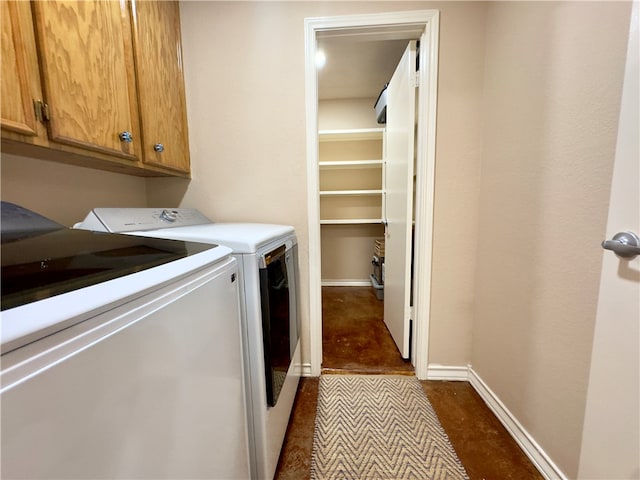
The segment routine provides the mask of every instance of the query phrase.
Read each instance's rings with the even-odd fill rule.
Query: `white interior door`
[[[608,478],[625,479],[638,478],[640,471],[640,257],[620,258],[610,251],[604,251],[593,347],[578,478],[585,479]],[[639,114],[639,13],[638,2],[633,3],[632,16],[613,177],[607,229],[607,240],[619,232],[632,231],[640,235],[640,149],[638,135],[640,129]]]
[[[410,352],[409,340],[411,307],[410,302],[413,210],[413,189],[416,76],[415,72],[416,56],[416,41],[410,41],[387,87],[387,113],[385,157],[385,214],[386,220],[385,243],[384,316],[385,322],[403,358],[409,358]]]

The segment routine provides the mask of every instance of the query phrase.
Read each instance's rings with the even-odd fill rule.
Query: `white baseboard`
[[[303,377],[311,377],[311,364],[309,363],[304,363],[300,365],[300,370],[302,378]]]
[[[502,424],[534,465],[547,480],[569,480],[509,410],[473,369],[471,366],[450,366],[435,364],[428,365],[427,380],[454,381],[468,381]]]
[[[336,286],[340,287],[359,286],[371,286],[371,280],[369,279],[360,280],[356,279],[350,280],[321,280],[321,286]]]
[[[448,366],[436,364],[430,364],[428,367],[427,376],[427,380],[456,381],[468,381],[469,369],[468,367],[460,366]]]
[[[468,369],[468,378],[470,383],[476,391],[493,412],[531,461],[534,465],[547,480],[569,480],[543,450],[539,445],[489,387],[484,382],[470,366]]]

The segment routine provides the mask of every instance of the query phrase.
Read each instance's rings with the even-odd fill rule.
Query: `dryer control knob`
[[[177,211],[173,211],[167,210],[166,209],[161,212],[160,217],[164,221],[172,223],[176,221],[177,219],[178,213]]]

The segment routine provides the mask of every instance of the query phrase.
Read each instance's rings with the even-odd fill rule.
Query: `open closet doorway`
[[[310,327],[311,350],[310,375],[319,375],[322,367],[323,291],[327,315],[342,301],[352,304],[356,321],[359,314],[369,317],[379,315],[384,309],[384,320],[403,356],[410,357],[418,378],[426,378],[431,258],[431,246],[437,66],[438,13],[434,10],[312,19],[306,21],[307,140],[309,189]],[[407,102],[412,108],[403,115],[411,121],[404,123],[412,138],[400,150],[410,144],[410,150],[401,155],[410,158],[399,183],[387,169],[392,153],[388,150],[398,147],[398,136],[377,121],[374,104],[384,85],[396,76],[404,61],[405,82],[412,83],[418,99]],[[400,251],[398,265],[402,265],[401,273],[394,272],[393,289],[386,292],[380,288],[380,265],[372,267],[372,261],[385,255],[386,243],[391,236],[403,239],[393,248]],[[392,206],[391,197],[400,198],[399,204],[410,202],[403,223],[386,210]],[[334,67],[318,73],[314,59],[321,48]],[[356,338],[346,346],[353,349],[353,365],[366,354]],[[383,301],[390,303],[394,310],[390,313]],[[415,217],[415,236],[412,227],[412,213]],[[394,296],[393,302],[388,302],[388,292]],[[400,359],[398,365],[412,366]],[[415,72],[416,62],[422,67]],[[413,288],[411,280],[412,269],[414,273]],[[370,67],[363,66],[368,60]]]

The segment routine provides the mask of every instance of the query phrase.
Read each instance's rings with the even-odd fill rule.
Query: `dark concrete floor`
[[[422,385],[440,421],[471,480],[542,480],[543,478],[508,433],[468,382],[422,381]],[[363,373],[412,374],[411,365],[402,360],[382,320],[382,303],[376,299],[372,289],[352,287],[324,287],[323,292],[323,374],[334,373]],[[302,378],[300,384],[274,480],[306,480],[310,478],[310,471],[313,435],[318,393],[318,378]],[[356,304],[361,312],[350,312]],[[371,339],[362,339],[365,333],[370,333]],[[349,321],[333,318],[338,317],[350,317]],[[354,333],[349,333],[349,325],[353,326]],[[366,348],[377,351],[366,352]]]
[[[373,287],[322,287],[323,334],[323,373],[329,373],[334,370],[346,370],[350,373],[362,373],[367,374],[384,373],[413,374],[413,368],[410,362],[402,359],[394,342],[382,319],[384,315],[384,303],[376,298]]]

